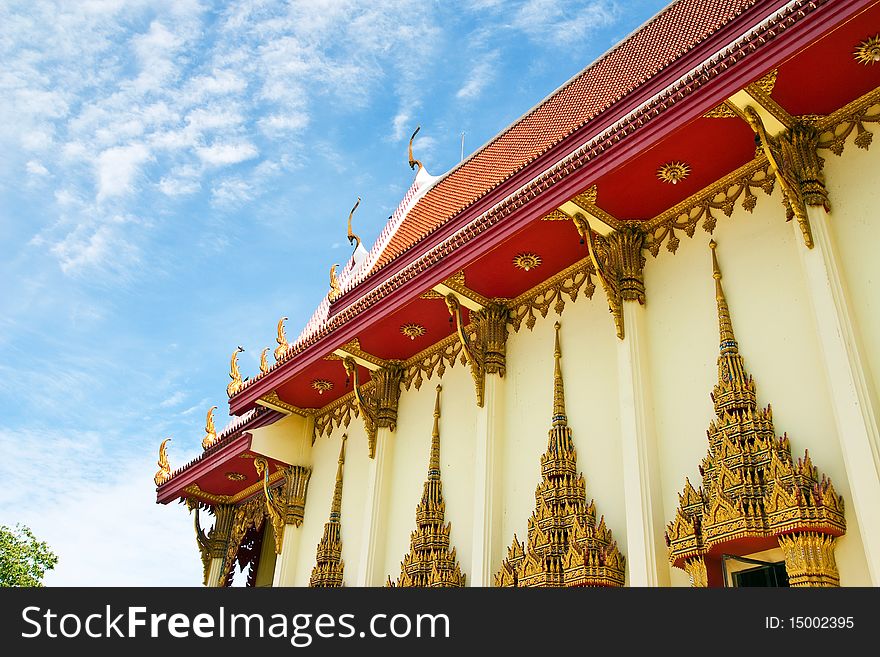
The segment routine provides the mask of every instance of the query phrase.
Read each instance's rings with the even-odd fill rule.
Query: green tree
[[[38,541],[30,529],[18,523],[14,531],[5,525],[0,526],[0,587],[43,587],[42,579],[46,571],[53,569],[58,562],[58,558],[45,542]]]

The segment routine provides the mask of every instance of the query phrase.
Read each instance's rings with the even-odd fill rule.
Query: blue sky
[[[289,336],[295,337],[327,290],[329,266],[349,256],[345,221],[355,198],[363,198],[354,225],[368,248],[414,178],[405,158],[408,135],[421,124],[414,152],[431,174],[440,175],[458,163],[463,131],[465,157],[661,9],[663,0],[620,1],[474,0],[463,2],[361,1],[208,1],[31,0],[0,3],[0,375],[0,524],[26,523],[55,549],[61,562],[45,579],[48,585],[198,585],[202,577],[190,517],[182,506],[156,506],[153,481],[158,443],[169,435],[172,467],[199,454],[206,410],[217,403],[217,429],[224,425],[229,354],[239,344],[247,349],[240,361],[244,376],[257,372],[259,352],[274,343],[275,323],[286,314]]]

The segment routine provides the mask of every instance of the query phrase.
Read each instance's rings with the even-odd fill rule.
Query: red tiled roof
[[[759,0],[680,0],[664,10],[648,23],[575,77],[441,180],[411,210],[377,261],[373,271],[381,269],[463,210],[686,53],[755,4]]]

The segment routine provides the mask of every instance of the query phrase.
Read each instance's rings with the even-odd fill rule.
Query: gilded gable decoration
[[[227,387],[227,393],[230,398],[244,388],[244,382],[242,379],[237,360],[238,353],[245,351],[240,345],[236,349],[232,354],[230,361],[230,371],[229,376],[231,380]]]
[[[597,526],[594,502],[586,503],[585,479],[577,470],[577,458],[566,416],[559,335],[560,325],[557,321],[555,341],[554,392],[553,415],[547,450],[541,457],[542,479],[535,492],[536,508],[529,519],[527,544],[521,543],[515,536],[500,570],[495,576],[495,585],[502,587],[565,587],[588,586],[623,586],[625,581],[625,561],[602,517]]]
[[[451,523],[445,523],[445,502],[443,498],[440,465],[440,438],[439,427],[441,386],[437,385],[436,393],[431,449],[427,479],[424,483],[422,499],[416,508],[417,529],[411,533],[411,547],[401,563],[401,574],[395,583],[388,578],[387,586],[396,587],[465,587],[465,577],[457,560],[455,548],[450,549],[450,537]]]
[[[722,553],[747,554],[779,545],[784,552],[789,581],[792,586],[838,586],[839,578],[833,554],[835,538],[845,533],[844,503],[827,477],[820,476],[807,451],[803,459],[793,460],[788,436],[776,437],[770,407],[757,408],[755,382],[747,372],[733,330],[730,312],[721,283],[721,274],[715,252],[716,244],[711,242],[720,338],[720,354],[718,360],[718,382],[711,396],[717,414],[708,429],[709,451],[701,464],[702,484],[696,491],[687,479],[674,520],[667,525],[666,537],[671,565],[688,571],[694,586],[706,586],[719,582],[720,570],[717,561]]]
[[[347,434],[343,434],[341,444],[329,520],[325,523],[323,535],[318,544],[316,552],[316,564],[312,571],[309,587],[343,587],[343,579],[344,563],[341,557],[342,550],[341,527],[341,507],[343,487],[343,474]]]
[[[215,518],[214,526],[206,533],[201,527],[199,515],[199,511],[202,504],[189,498],[186,503],[190,511],[194,511],[194,526],[196,534],[196,541],[199,549],[203,567],[203,584],[207,586],[211,559],[221,559],[225,557],[235,512],[235,506],[224,504],[218,504],[210,509]]]

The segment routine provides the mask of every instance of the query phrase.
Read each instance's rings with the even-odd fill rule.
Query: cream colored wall
[[[778,187],[771,199],[762,194],[752,215],[738,206],[731,218],[720,217],[715,232],[725,292],[730,306],[735,332],[747,369],[756,380],[759,405],[772,404],[776,432],[789,434],[794,458],[802,457],[808,447],[815,467],[832,478],[836,488],[846,501],[852,500],[839,445],[809,299],[796,249],[805,248],[791,225],[785,222]],[[649,258],[645,274],[649,311],[647,315],[651,346],[650,356],[663,492],[664,517],[672,520],[686,475],[696,487],[702,481],[697,468],[708,449],[706,431],[714,413],[709,395],[717,379],[718,328],[708,235],[699,231],[692,240],[683,239],[677,255],[662,254],[656,259]],[[842,586],[870,585],[868,572],[855,514],[847,512],[847,535],[840,540],[836,553]],[[688,585],[688,579],[682,571],[672,568],[672,585]]]
[[[626,554],[626,526],[623,493],[618,403],[616,335],[604,294],[598,286],[592,300],[580,295],[576,303],[567,303],[561,318],[550,311],[547,318],[539,319],[531,332],[524,324],[518,333],[511,333],[508,339],[504,453],[500,457],[502,504],[501,536],[503,541],[493,555],[493,572],[497,572],[515,533],[519,541],[527,541],[527,521],[535,507],[535,490],[541,480],[540,456],[547,448],[553,405],[554,322],[561,322],[560,338],[568,420],[578,457],[578,468],[584,474],[588,499],[595,499],[597,516],[604,516],[622,552]]]
[[[302,532],[296,557],[295,586],[307,586],[316,562],[316,548],[323,534],[323,528],[329,517],[342,434],[348,434],[343,482],[343,494],[341,514],[342,556],[345,565],[343,582],[347,585],[354,580],[357,569],[357,556],[360,548],[363,510],[363,492],[366,488],[368,453],[367,439],[360,418],[352,418],[351,426],[334,429],[330,436],[319,436],[312,447],[313,470],[309,485],[303,525],[297,530]]]
[[[880,149],[876,144],[867,151],[855,147],[850,139],[841,158],[826,153],[825,176],[832,209],[830,221],[846,286],[850,308],[855,320],[858,336],[874,409],[880,410],[880,327],[880,294],[877,289],[880,282],[880,259],[877,254],[878,241],[878,211],[880,207],[880,175]]]
[[[410,535],[416,528],[415,509],[421,498],[429,464],[436,385],[442,384],[440,431],[441,476],[446,507],[446,521],[451,523],[450,545],[455,548],[462,571],[470,578],[473,506],[474,454],[473,442],[475,429],[476,407],[474,385],[468,368],[459,364],[445,371],[442,380],[435,376],[423,383],[420,390],[403,391],[399,403],[395,448],[386,521],[385,574],[395,581],[399,578],[401,561],[410,548]]]

